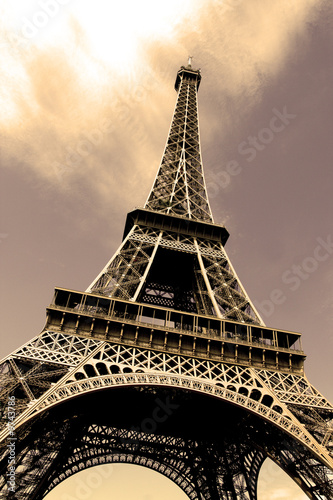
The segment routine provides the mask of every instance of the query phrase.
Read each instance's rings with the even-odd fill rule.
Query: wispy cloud
[[[9,68],[1,80],[2,100],[6,105],[1,125],[3,141],[3,163],[13,168],[22,168],[63,189],[82,175],[86,177],[94,174],[94,183],[102,196],[110,195],[115,176],[118,180],[115,195],[126,188],[130,199],[136,191],[144,172],[154,172],[162,152],[163,144],[154,132],[163,121],[165,132],[165,116],[170,116],[170,104],[175,96],[171,93],[169,78],[173,77],[175,61],[184,60],[191,51],[195,54],[194,63],[204,67],[213,67],[219,81],[214,80],[215,98],[223,87],[223,106],[228,124],[228,96],[238,107],[253,107],[266,81],[281,69],[297,38],[301,36],[317,2],[286,1],[268,5],[258,1],[246,2],[233,2],[229,1],[227,10],[222,2],[197,2],[195,12],[183,9],[182,15],[191,21],[182,23],[178,18],[173,33],[173,42],[162,40],[157,44],[142,37],[141,44],[142,58],[129,63],[129,71],[120,76],[108,67],[108,63],[93,52],[88,36],[74,11],[63,22],[63,38],[51,39],[53,43],[34,44],[35,40],[27,39],[27,46],[16,44],[3,26],[3,41],[7,55],[2,60],[2,66]],[[92,141],[96,131],[102,132],[101,140]],[[99,3],[101,17],[104,3]],[[33,13],[25,17],[33,21]],[[118,47],[108,47],[111,52]],[[126,183],[121,182],[126,175]]]

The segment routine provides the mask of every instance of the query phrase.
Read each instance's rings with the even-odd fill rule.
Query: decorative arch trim
[[[88,393],[113,387],[146,385],[144,386],[160,386],[184,389],[209,395],[243,408],[257,415],[283,430],[312,451],[317,457],[329,467],[331,467],[331,460],[325,448],[319,445],[298,421],[291,415],[282,414],[252,398],[218,385],[212,382],[174,374],[144,373],[132,373],[98,376],[74,381],[55,388],[52,392],[35,405],[33,411],[18,425],[21,425],[45,410],[72,398]]]

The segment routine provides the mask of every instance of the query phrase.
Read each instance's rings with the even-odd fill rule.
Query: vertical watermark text
[[[6,475],[7,483],[7,487],[9,492],[15,492],[16,486],[16,442],[15,427],[14,423],[16,415],[15,396],[9,396],[8,400],[7,409],[7,417],[8,421],[7,425],[8,429],[8,436],[7,440],[8,456],[7,471]]]

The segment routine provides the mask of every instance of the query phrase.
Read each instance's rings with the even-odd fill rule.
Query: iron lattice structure
[[[197,98],[201,75],[189,65],[178,70],[175,87],[179,95],[161,164],[145,207],[128,213],[122,245],[85,293],[58,287],[47,311],[47,321],[42,333],[4,359],[0,365],[1,379],[0,390],[2,421],[0,437],[1,498],[41,499],[60,482],[78,471],[100,464],[118,462],[139,464],[156,470],[170,478],[193,500],[256,500],[259,470],[268,456],[290,475],[311,499],[333,499],[332,423],[333,407],[309,382],[304,373],[304,356],[299,333],[266,327],[245,291],[224,249],[229,233],[213,221],[205,187],[200,150]],[[9,466],[15,447],[15,478]],[[14,401],[15,430],[11,427]]]

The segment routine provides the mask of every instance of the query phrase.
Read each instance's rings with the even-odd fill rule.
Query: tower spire
[[[200,70],[193,70],[191,64],[192,56],[190,56],[187,68],[183,65],[177,74],[175,85],[178,96],[167,141],[161,163],[151,191],[145,204],[145,208],[167,214],[177,215],[191,219],[209,222],[213,222],[213,219],[208,199],[204,178],[200,147],[198,112],[197,93],[201,79]]]

